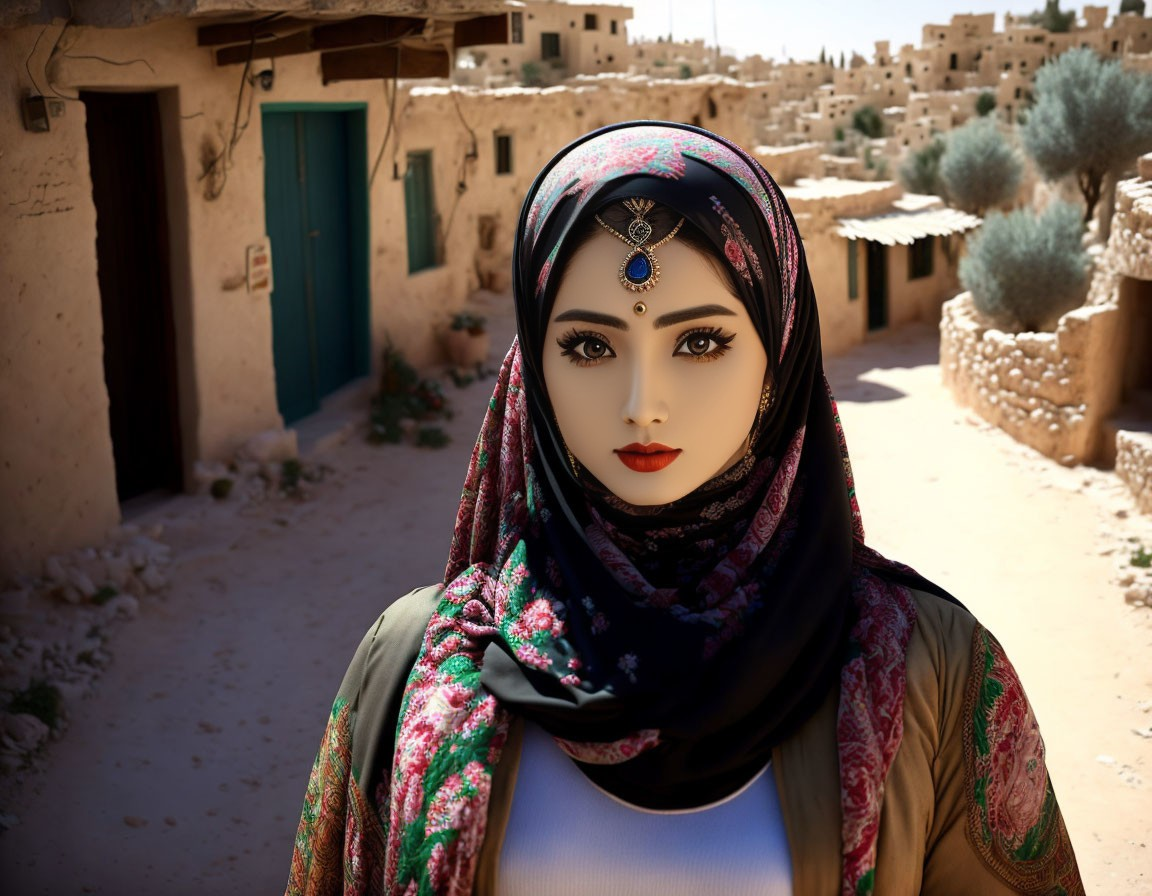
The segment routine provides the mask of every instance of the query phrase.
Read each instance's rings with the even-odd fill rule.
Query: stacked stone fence
[[[944,304],[941,322],[941,368],[944,381],[957,400],[1018,440],[1067,465],[1111,460],[1112,447],[1106,444],[1105,421],[1115,412],[1121,393],[1120,366],[1115,361],[1123,346],[1119,308],[1114,305],[1084,306],[1062,316],[1054,332],[1007,333],[992,326],[975,308],[970,293],[964,293]]]

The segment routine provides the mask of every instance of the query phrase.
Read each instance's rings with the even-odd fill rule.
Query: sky
[[[715,45],[714,32],[721,47],[743,57],[757,53],[781,61],[792,58],[798,61],[818,59],[822,46],[837,60],[841,51],[850,57],[853,50],[871,60],[876,40],[890,40],[892,53],[897,54],[902,44],[911,43],[919,48],[923,24],[947,24],[955,13],[996,13],[996,30],[1003,30],[1003,12],[1022,14],[1044,8],[1044,0],[888,0],[879,3],[866,0],[629,0],[602,0],[632,7],[635,16],[628,24],[629,39],[672,35],[677,41],[704,38],[709,46]],[[1062,0],[1060,8],[1081,10],[1086,0]],[[1107,3],[1111,16],[1118,10],[1119,0]]]

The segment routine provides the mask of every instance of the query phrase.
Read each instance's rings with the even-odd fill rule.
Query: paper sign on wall
[[[250,293],[259,292],[270,292],[273,288],[273,279],[270,242],[266,239],[262,242],[247,246],[247,288]]]

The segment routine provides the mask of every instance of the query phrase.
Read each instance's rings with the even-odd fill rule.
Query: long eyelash
[[[594,340],[600,342],[611,349],[611,345],[603,335],[592,331],[582,331],[574,329],[569,331],[557,339],[557,344],[562,350],[562,356],[567,357],[578,366],[590,366],[598,362],[596,360],[585,358],[575,351],[576,347],[588,340]]]
[[[704,328],[695,328],[684,332],[677,340],[677,346],[684,344],[689,338],[697,336],[704,336],[716,342],[717,346],[713,351],[705,355],[696,356],[689,353],[688,357],[693,361],[699,363],[705,363],[718,360],[726,354],[735,338],[735,334],[727,334],[718,327],[706,327]]]

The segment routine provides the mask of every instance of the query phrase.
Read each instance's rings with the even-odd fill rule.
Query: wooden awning
[[[247,21],[203,25],[198,30],[198,45],[218,48],[215,54],[217,66],[244,64],[252,60],[319,52],[323,82],[387,78],[447,78],[451,72],[455,48],[509,42],[508,13],[454,19],[375,15],[360,16],[336,21],[317,21],[281,15],[267,16]]]

